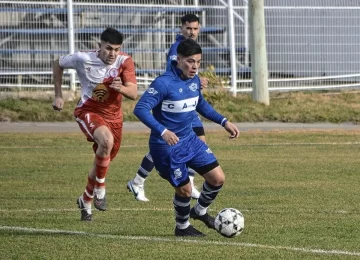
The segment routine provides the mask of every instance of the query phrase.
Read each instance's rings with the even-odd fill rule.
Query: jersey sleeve
[[[135,67],[133,59],[129,56],[124,62],[122,65],[123,67],[122,73],[120,75],[121,79],[123,83],[124,84],[128,82],[130,82],[136,84],[137,84],[136,76],[135,71]]]
[[[151,112],[151,110],[162,102],[167,93],[166,84],[159,79],[155,79],[141,97],[137,103],[134,109],[134,115],[143,123],[147,126],[154,132],[159,135],[163,133],[166,128],[162,125],[156,120]]]
[[[173,61],[177,61],[177,48],[178,44],[174,43],[176,44],[173,44],[170,48],[167,56],[167,60],[166,69],[169,70],[170,70],[172,65],[171,65]]]
[[[59,65],[64,69],[76,69],[77,64],[80,59],[81,59],[80,54],[80,52],[74,52],[76,53],[66,55],[59,58]]]

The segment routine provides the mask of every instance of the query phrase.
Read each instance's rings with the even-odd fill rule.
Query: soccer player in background
[[[176,62],[177,58],[177,48],[180,42],[186,39],[192,39],[196,41],[198,37],[200,31],[200,27],[199,18],[194,14],[185,14],[181,19],[182,26],[180,27],[181,33],[176,36],[176,40],[171,46],[168,53],[167,58],[167,65],[166,69],[167,71],[171,70],[171,62]],[[133,193],[136,199],[140,201],[148,201],[148,199],[145,195],[144,187],[144,183],[147,178],[154,167],[153,159],[150,153],[147,153],[142,160],[141,164],[134,178],[128,182],[127,186],[129,190]],[[205,142],[205,133],[203,125],[198,115],[195,114],[192,124],[193,130],[200,139]],[[190,168],[189,171],[189,176],[192,189],[191,197],[194,199],[199,199],[200,193],[197,189],[194,183],[194,179],[195,171]],[[206,78],[200,77],[201,83],[201,88],[207,87],[208,81]]]
[[[55,98],[53,104],[55,110],[62,111],[64,103],[61,88],[63,73],[63,69],[75,69],[77,73],[81,86],[81,97],[74,111],[74,115],[78,124],[88,141],[93,142],[93,150],[95,154],[93,166],[88,175],[86,188],[82,195],[77,199],[77,204],[81,212],[81,220],[86,221],[92,221],[92,214],[91,205],[94,200],[94,207],[101,211],[106,211],[105,179],[110,163],[115,157],[119,151],[122,137],[123,117],[121,106],[123,96],[132,100],[136,99],[138,91],[133,59],[128,55],[120,51],[124,38],[122,33],[112,28],[108,28],[101,33],[99,46],[99,50],[80,52],[63,56],[54,61],[53,70],[53,76],[55,88]]]
[[[196,111],[206,118],[223,126],[230,134],[230,138],[236,138],[240,135],[238,128],[215,110],[203,97],[200,90],[200,79],[197,74],[202,55],[202,50],[199,44],[190,38],[179,43],[177,50],[177,61],[172,63],[172,68],[154,80],[135,106],[134,113],[143,123],[151,129],[149,141],[150,152],[156,169],[162,178],[166,179],[175,189],[175,194],[173,200],[176,218],[175,236],[204,236],[204,234],[193,227],[189,222],[189,218],[200,220],[208,227],[214,229],[214,218],[207,213],[209,207],[214,201],[225,181],[225,175],[216,158],[206,143],[200,140],[192,128],[192,121],[196,115]],[[204,178],[201,194],[194,207],[190,209],[191,187],[188,171],[188,166],[195,170]]]

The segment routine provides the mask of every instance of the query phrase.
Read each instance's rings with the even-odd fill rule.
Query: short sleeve
[[[64,69],[76,69],[76,67],[77,63],[80,58],[79,57],[79,52],[74,52],[76,53],[66,55],[59,58],[59,65]]]
[[[128,82],[130,82],[136,84],[137,84],[136,76],[135,71],[135,67],[133,59],[129,56],[124,62],[121,66],[122,68],[122,70],[120,74],[121,79],[124,84]]]

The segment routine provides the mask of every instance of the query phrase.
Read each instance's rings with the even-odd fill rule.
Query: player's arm
[[[162,137],[165,142],[169,145],[175,145],[179,140],[175,133],[174,133],[158,122],[150,111],[158,105],[163,100],[166,95],[166,89],[165,86],[167,85],[159,80],[155,80],[144,93],[136,105],[134,111],[135,116],[143,123],[147,126],[155,133]]]
[[[154,132],[160,135],[162,135],[166,128],[156,120],[151,112],[151,110],[159,104],[163,99],[166,90],[162,87],[163,82],[162,84],[161,80],[154,80],[151,84],[141,97],[137,103],[135,107],[133,112],[136,117],[143,123],[147,126]]]
[[[136,99],[138,93],[138,89],[137,84],[135,72],[135,66],[133,61],[131,57],[128,57],[127,59],[122,66],[123,66],[123,70],[121,74],[113,80],[112,84],[109,86],[119,92],[124,96],[129,99],[134,100]]]
[[[62,98],[62,87],[61,89],[64,68],[65,69],[76,69],[76,66],[79,61],[81,61],[80,52],[75,52],[74,54],[70,54],[63,56],[62,56],[54,61],[53,66],[53,76],[55,93],[55,97],[54,101],[52,105],[55,111],[56,110],[61,111],[63,108],[64,102]]]
[[[200,77],[201,87],[201,89],[206,88],[207,88],[209,82],[207,78],[205,77]]]
[[[62,111],[64,104],[64,102],[62,98],[62,87],[61,89],[62,83],[63,73],[63,69],[59,64],[59,59],[56,59],[53,63],[53,77],[54,85],[55,97],[52,105],[54,110]]]
[[[196,109],[200,114],[209,120],[210,120],[221,125],[225,128],[226,131],[230,133],[230,138],[237,138],[239,135],[239,131],[237,127],[226,119],[224,116],[220,114],[204,99],[200,91],[199,90],[200,94],[199,97],[199,101]]]
[[[132,82],[125,82],[123,85],[122,80],[120,77],[116,77],[111,84],[110,87],[116,90],[124,96],[129,99],[134,100],[136,99],[138,92],[137,84]]]

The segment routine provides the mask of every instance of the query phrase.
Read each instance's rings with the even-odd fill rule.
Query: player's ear
[[[98,46],[100,50],[101,47],[101,43],[99,41]]]

